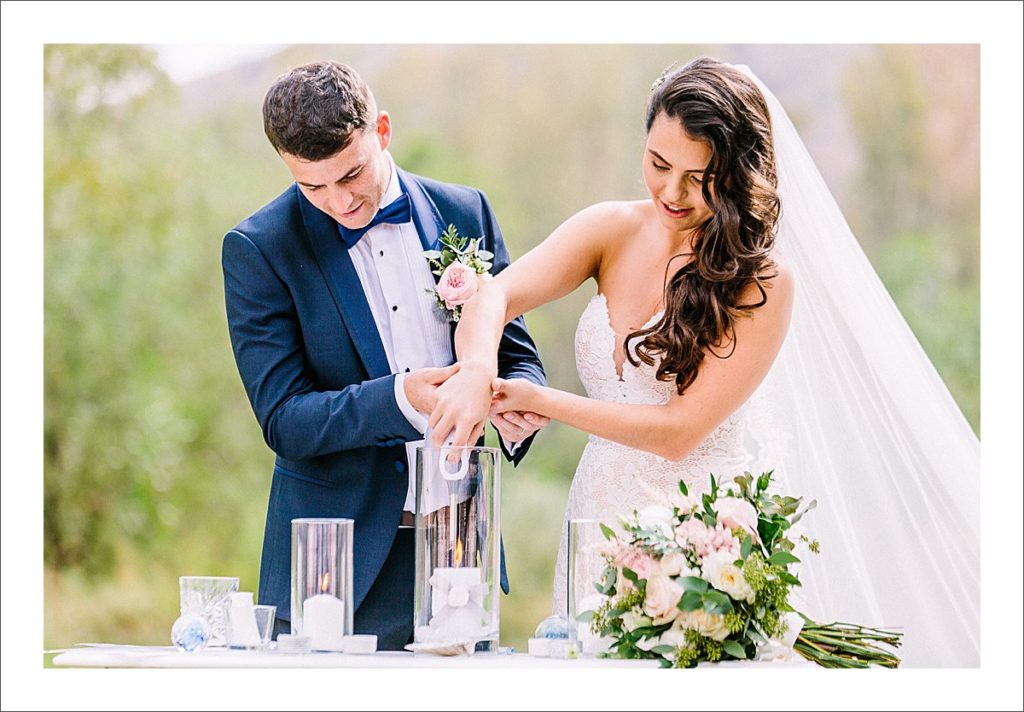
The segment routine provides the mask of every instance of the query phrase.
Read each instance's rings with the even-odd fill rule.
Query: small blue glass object
[[[534,638],[561,639],[569,639],[569,625],[566,617],[559,615],[552,615],[540,622],[535,631]]]
[[[171,633],[172,642],[180,651],[191,652],[202,650],[210,639],[210,628],[204,619],[196,615],[186,613],[179,617],[173,625]]]

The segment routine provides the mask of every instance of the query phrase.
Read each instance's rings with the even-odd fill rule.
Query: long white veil
[[[900,653],[905,666],[964,667],[979,665],[979,508],[980,444],[854,237],[835,201],[779,101],[758,81],[769,103],[773,124],[782,211],[777,240],[778,257],[794,272],[797,286],[790,333],[760,392],[767,415],[753,424],[752,435],[762,446],[759,467],[776,469],[778,484],[789,493],[816,499],[819,505],[799,525],[822,544],[820,556],[805,551],[801,568],[803,611],[819,622],[846,621],[877,627],[901,628],[905,635]]]

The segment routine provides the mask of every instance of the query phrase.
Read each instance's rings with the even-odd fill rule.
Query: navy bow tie
[[[338,229],[346,245],[350,249],[360,240],[365,233],[375,226],[382,223],[399,224],[408,222],[411,218],[410,200],[408,194],[403,193],[399,198],[377,212],[373,219],[364,227],[356,229],[349,229],[338,223]]]

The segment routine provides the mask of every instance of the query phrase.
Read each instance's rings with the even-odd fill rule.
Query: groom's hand
[[[438,387],[454,375],[459,369],[459,364],[455,363],[447,367],[435,368],[421,368],[406,374],[404,382],[404,391],[410,405],[421,413],[428,414],[432,412],[436,405]]]
[[[430,414],[429,426],[432,430],[432,446],[439,447],[449,440],[453,446],[473,445],[481,435],[488,417],[492,395],[491,386],[493,375],[487,368],[475,363],[462,363],[458,372],[438,387],[436,404]]]

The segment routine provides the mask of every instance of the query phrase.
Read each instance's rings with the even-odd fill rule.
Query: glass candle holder
[[[591,655],[606,650],[611,640],[602,638],[591,632],[591,624],[585,613],[596,611],[607,598],[597,590],[607,564],[601,552],[602,545],[606,540],[600,528],[600,522],[595,519],[581,519],[570,519],[568,523],[567,602],[570,641],[582,655]]]
[[[350,519],[323,519],[306,518],[292,520],[292,569],[291,634],[309,637],[312,650],[341,651],[343,637],[353,633],[353,549],[354,521]]]
[[[500,452],[494,448],[466,447],[420,448],[416,448],[416,581],[414,599],[414,637],[417,644],[443,646],[458,643],[471,643],[475,652],[497,652],[499,636],[500,540]]]
[[[181,615],[191,614],[199,616],[207,623],[209,630],[208,646],[226,646],[226,620],[230,594],[239,591],[239,577],[201,576],[179,576],[180,610]]]

